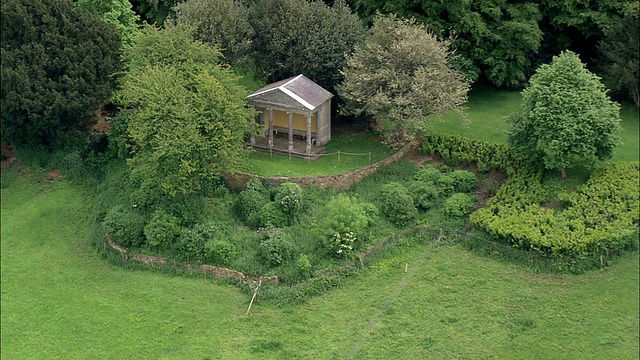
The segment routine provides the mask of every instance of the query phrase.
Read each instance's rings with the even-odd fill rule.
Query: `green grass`
[[[483,86],[478,86],[470,92],[466,111],[468,123],[461,120],[459,116],[454,114],[447,115],[440,121],[434,118],[431,124],[434,131],[464,136],[468,138],[500,142],[507,142],[506,132],[507,128],[505,117],[515,113],[521,112],[521,96],[519,92],[498,90]],[[622,129],[622,143],[614,152],[614,160],[637,161],[640,157],[639,132],[639,116],[638,107],[630,103],[624,103],[621,109]]]
[[[287,176],[291,177],[327,175],[343,173],[360,168],[384,159],[396,152],[383,144],[376,133],[370,132],[360,132],[354,133],[345,131],[335,134],[327,145],[325,155],[315,160],[291,159],[287,156],[258,152],[252,152],[249,157],[247,165],[243,170],[252,173],[265,176]],[[337,151],[342,152],[338,158]]]
[[[626,255],[609,268],[579,276],[536,275],[519,266],[492,258],[480,256],[455,245],[430,246],[422,245],[396,249],[373,263],[367,271],[346,281],[345,285],[305,304],[278,308],[260,303],[254,305],[250,316],[244,316],[250,297],[235,287],[200,278],[176,277],[152,271],[134,271],[111,265],[88,248],[94,195],[63,180],[50,183],[37,181],[43,174],[33,172],[30,180],[7,172],[2,177],[1,248],[2,283],[1,322],[3,359],[49,358],[82,359],[90,358],[241,359],[332,359],[336,358],[361,359],[426,358],[630,359],[639,357],[638,346],[638,252]]]

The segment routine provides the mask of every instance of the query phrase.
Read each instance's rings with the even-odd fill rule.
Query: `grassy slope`
[[[85,246],[88,231],[91,197],[62,180],[48,185],[4,175],[2,194],[2,358],[183,358],[363,358],[372,359],[437,357],[442,358],[638,358],[638,253],[630,254],[611,268],[581,276],[535,276],[518,267],[475,255],[454,246],[416,247],[392,254],[377,263],[363,276],[350,280],[345,287],[313,299],[307,304],[279,309],[263,304],[255,305],[250,316],[243,316],[250,298],[233,287],[214,284],[209,280],[176,277],[145,271],[131,271],[108,264]]]
[[[442,121],[432,121],[433,130],[448,133],[461,135],[471,138],[501,142],[507,142],[506,130],[507,125],[504,117],[521,111],[520,102],[522,96],[517,92],[502,91],[483,86],[479,86],[470,92],[467,112],[469,124],[464,124],[457,115],[451,115],[445,116]],[[639,114],[638,109],[634,104],[626,103],[622,105],[621,114],[623,131],[622,136],[623,144],[618,147],[614,154],[614,160],[638,161],[640,156],[639,133]]]

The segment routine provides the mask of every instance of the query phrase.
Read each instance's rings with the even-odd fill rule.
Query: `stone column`
[[[288,114],[288,121],[289,119],[288,126],[288,133],[289,147],[289,151],[292,152],[293,150],[293,112],[289,111]]]
[[[309,115],[306,115],[307,124],[306,135],[306,139],[307,143],[306,150],[307,153],[311,153],[311,115],[307,114]]]
[[[269,140],[269,146],[271,149],[274,145],[273,134],[274,129],[273,128],[273,109],[268,109],[269,115],[269,128],[268,132],[269,132],[268,136]]]
[[[250,142],[251,146],[254,147],[255,145],[255,135],[251,135]],[[260,114],[256,114],[258,115],[258,122],[260,122]],[[250,107],[254,110],[255,110],[255,107],[253,106]],[[254,118],[254,122],[256,120],[255,116]]]

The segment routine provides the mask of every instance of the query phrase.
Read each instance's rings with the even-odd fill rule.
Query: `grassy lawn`
[[[519,92],[497,90],[488,87],[480,86],[470,91],[466,112],[469,122],[465,124],[457,115],[447,115],[440,121],[434,119],[432,127],[435,131],[465,136],[470,138],[500,142],[507,142],[506,132],[507,124],[504,117],[521,111],[520,103],[521,97]],[[635,104],[626,103],[622,105],[621,114],[623,131],[622,136],[623,144],[618,147],[614,154],[614,160],[638,161],[640,156],[639,133],[639,112]]]
[[[3,359],[45,358],[84,359],[88,358],[241,359],[332,359],[336,358],[363,359],[426,358],[638,359],[638,280],[638,253],[628,254],[610,268],[577,276],[535,275],[515,265],[480,256],[453,245],[404,247],[388,254],[360,276],[348,280],[345,286],[310,300],[307,304],[278,308],[260,303],[253,305],[251,316],[244,316],[250,297],[232,286],[218,284],[207,279],[176,277],[150,271],[133,271],[108,264],[85,245],[90,234],[93,195],[62,180],[48,183],[36,180],[43,174],[33,174],[29,180],[8,172],[2,178],[1,247],[2,284],[1,321]]]
[[[246,167],[244,171],[265,176],[288,176],[292,177],[337,174],[357,169],[379,161],[393,154],[393,150],[381,143],[379,137],[374,132],[361,132],[355,133],[341,132],[334,135],[326,147],[325,155],[316,160],[310,161],[302,159],[289,158],[282,155],[272,155],[268,153],[256,152],[251,153]],[[340,151],[340,157],[338,157],[337,151]]]

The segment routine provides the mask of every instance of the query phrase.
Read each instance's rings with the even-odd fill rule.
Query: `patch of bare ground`
[[[8,166],[15,161],[14,148],[10,145],[6,145],[2,144],[0,146],[1,162],[0,173],[3,169],[4,171],[5,166]]]
[[[61,174],[59,169],[55,169],[51,171],[45,176],[45,180],[48,181],[53,181],[57,180],[60,176],[60,174]]]

